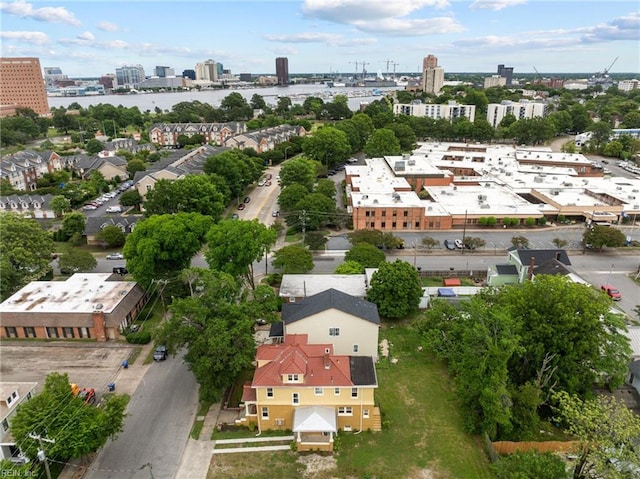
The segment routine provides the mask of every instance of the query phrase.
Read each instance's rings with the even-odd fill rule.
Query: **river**
[[[143,93],[124,95],[109,95],[66,97],[48,96],[49,107],[67,107],[74,102],[85,108],[92,105],[108,104],[130,108],[136,106],[143,112],[148,110],[153,111],[157,107],[163,110],[171,110],[173,106],[179,103],[197,101],[210,104],[216,108],[220,106],[222,99],[234,92],[239,93],[249,102],[254,94],[262,95],[268,105],[275,106],[279,96],[289,96],[294,104],[301,104],[308,95],[323,98],[326,103],[332,101],[332,96],[341,94],[347,95],[349,108],[353,111],[359,111],[362,102],[368,103],[381,98],[381,94],[402,88],[402,87],[373,88],[345,87],[329,88],[323,84],[304,84],[285,87],[257,87],[237,89],[213,90],[196,90],[180,92],[152,93]]]

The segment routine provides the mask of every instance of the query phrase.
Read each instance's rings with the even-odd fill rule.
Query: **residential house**
[[[377,360],[378,356],[378,338],[380,319],[376,305],[359,297],[355,297],[334,289],[330,289],[306,298],[298,302],[283,304],[281,321],[271,325],[270,337],[277,341],[286,340],[287,335],[307,334],[310,344],[331,344],[336,354],[356,356],[369,356]]]
[[[57,153],[50,151],[37,152],[33,151],[21,151],[13,154],[4,156],[0,160],[0,179],[7,179],[13,188],[19,191],[34,191],[37,187],[37,180],[47,173],[51,173],[63,169],[61,158]]]
[[[117,138],[110,141],[104,143],[104,151],[110,152],[114,154],[121,150],[127,151],[135,154],[141,151],[146,151],[155,152],[156,150],[155,146],[151,143],[141,143],[137,140],[133,138]]]
[[[161,179],[166,179],[172,181],[179,179],[189,174],[201,174],[208,158],[229,150],[227,147],[216,147],[209,145],[204,145],[190,150],[178,150],[174,152],[167,157],[151,164],[146,171],[136,173],[133,180],[135,187],[141,196],[145,196],[154,186]]]
[[[64,281],[33,281],[22,288],[0,304],[0,315],[2,319],[0,330],[0,338],[81,339],[93,339],[97,341],[115,340],[120,338],[121,331],[134,321],[146,303],[147,295],[135,282],[118,280],[119,276],[108,273],[76,273]]]
[[[379,408],[375,406],[374,392],[377,387],[377,378],[373,358],[369,356],[351,356],[335,354],[332,344],[309,344],[307,334],[289,334],[281,344],[259,345],[256,355],[256,367],[252,382],[246,385],[243,392],[244,413],[237,423],[241,425],[256,426],[259,430],[293,430],[298,451],[320,450],[333,451],[334,437],[340,431],[381,430],[381,420]]]
[[[332,274],[283,274],[279,291],[279,295],[284,301],[292,303],[317,294],[330,289],[334,289],[358,298],[363,298],[366,296],[367,282],[367,277],[363,274],[344,275]]]
[[[79,174],[84,179],[88,178],[93,171],[97,171],[102,174],[106,181],[111,181],[117,177],[121,180],[126,180],[129,176],[127,169],[127,161],[123,157],[117,156],[108,156],[104,157],[98,156],[81,159],[74,165],[74,168]]]
[[[540,266],[551,260],[555,260],[565,267],[572,265],[565,250],[561,249],[533,249],[512,247],[507,250],[508,254],[507,263],[498,265],[489,265],[487,275],[487,284],[490,286],[500,286],[506,284],[518,284],[523,282],[528,279],[532,279],[536,267]],[[548,268],[558,270],[558,266],[549,265]],[[538,274],[543,274],[544,269],[540,269]]]
[[[37,382],[0,382],[0,419],[1,423],[0,430],[0,460],[9,460],[14,463],[19,464],[29,461],[20,451],[9,431],[11,419],[15,414],[19,405],[25,401],[29,400],[35,395]]]
[[[0,197],[0,212],[9,212],[18,214],[24,216],[39,219],[55,218],[55,214],[51,207],[51,200],[54,196],[50,194],[42,195],[37,195],[13,195]]]
[[[229,122],[227,123],[172,123],[174,124],[160,123],[154,124],[149,131],[150,141],[162,147],[169,148],[175,148],[179,146],[178,139],[181,136],[192,137],[197,134],[204,136],[204,143],[208,143],[220,146],[224,144],[227,138],[247,132],[246,122]]]
[[[225,140],[224,146],[240,149],[250,148],[254,150],[258,153],[262,153],[273,150],[278,145],[282,143],[287,142],[293,137],[300,136],[305,136],[307,133],[303,126],[280,125],[279,126],[266,128],[233,136]]]
[[[97,234],[104,228],[108,226],[116,226],[122,230],[125,235],[127,235],[132,232],[136,224],[141,218],[141,216],[125,216],[115,215],[117,216],[103,217],[86,217],[85,229],[83,235],[86,237],[87,245],[103,245],[103,242],[96,238]]]

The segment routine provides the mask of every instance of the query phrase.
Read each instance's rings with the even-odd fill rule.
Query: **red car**
[[[244,210],[246,206],[244,203],[242,203],[238,205],[238,210]]]
[[[614,286],[607,284],[601,286],[601,290],[603,291],[611,298],[615,301],[617,301],[621,300],[621,295],[620,291],[615,288]]]

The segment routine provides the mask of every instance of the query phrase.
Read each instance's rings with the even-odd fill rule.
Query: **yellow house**
[[[257,427],[259,431],[266,430],[293,430],[298,451],[320,450],[332,452],[334,438],[338,431],[381,430],[381,420],[379,408],[375,406],[374,392],[377,387],[377,379],[373,358],[369,356],[354,356],[334,355],[332,344],[308,344],[307,334],[290,334],[285,337],[282,344],[259,345],[256,356],[256,368],[252,383],[245,385],[243,396],[245,411],[238,424]]]

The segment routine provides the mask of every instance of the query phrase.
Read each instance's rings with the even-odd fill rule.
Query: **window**
[[[385,228],[386,226],[386,222],[381,222],[381,228]]]
[[[300,403],[299,393],[292,393],[292,404],[295,405],[299,405]]]
[[[314,392],[315,395],[318,396],[322,396],[323,394],[323,388],[321,387],[315,387]]]
[[[403,212],[403,216],[406,217],[408,216],[408,211],[406,210],[404,211]]]
[[[13,338],[17,338],[17,331],[16,327],[5,327],[5,332],[7,337]]]
[[[4,419],[2,422],[2,427],[5,432],[9,430],[9,425],[7,419]]]
[[[396,221],[392,222],[392,229],[395,229],[396,227],[396,222],[394,222]]]
[[[358,388],[352,388],[351,391],[351,397],[353,398],[357,398],[358,396]]]
[[[57,327],[48,327],[46,328],[47,336],[50,338],[59,338],[58,330]]]
[[[269,411],[268,407],[262,407],[261,410],[261,415],[262,419],[268,419],[269,417]]]
[[[266,394],[267,398],[273,398],[274,396],[273,388],[269,387],[268,387],[266,391]]]
[[[63,327],[63,336],[66,338],[74,338],[74,332],[72,327]]]
[[[339,336],[340,334],[340,328],[336,327],[334,328],[329,328],[329,336]]]
[[[287,375],[287,382],[299,382],[299,375],[297,374],[291,374]]]
[[[25,327],[23,328],[25,337],[30,338],[35,338],[36,336],[34,327]]]
[[[382,217],[386,217],[386,210],[382,210],[381,215]]]
[[[338,407],[338,415],[341,416],[352,416],[353,414],[353,410],[351,406],[341,406],[343,407]]]
[[[340,388],[336,387],[334,389],[334,394],[335,396],[339,396],[340,394]]]
[[[415,228],[418,229],[419,229],[420,225],[420,223],[421,222],[417,221],[415,223]]]
[[[369,409],[363,409],[363,418],[369,418]]]
[[[89,328],[83,327],[79,327],[78,330],[78,337],[81,338],[90,338],[90,333]]]
[[[358,353],[359,351],[359,346],[358,344],[354,344],[352,350],[353,353]]]

